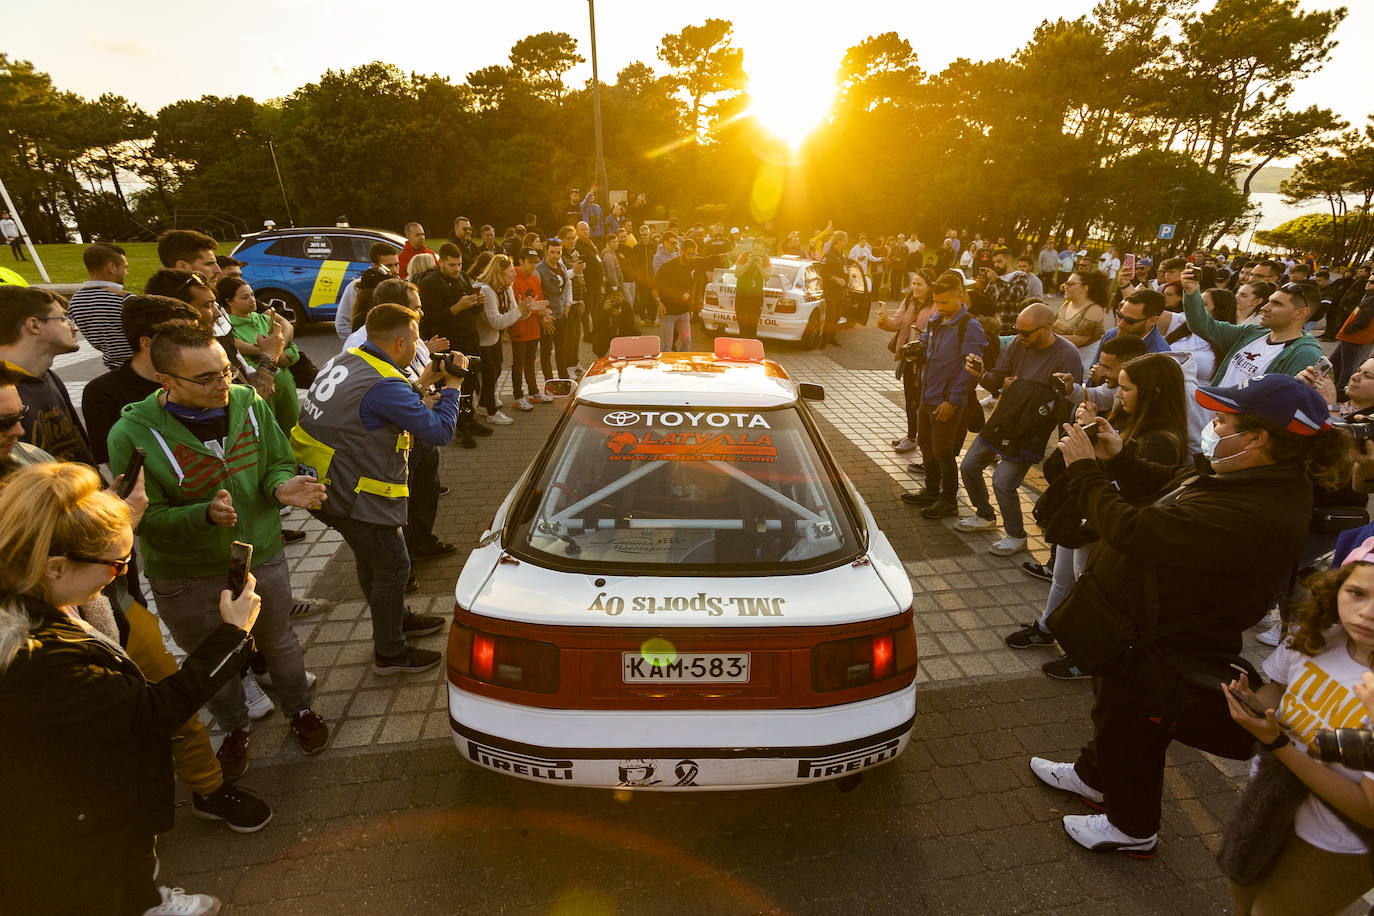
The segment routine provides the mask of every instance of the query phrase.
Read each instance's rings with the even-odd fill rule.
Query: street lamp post
[[[607,181],[603,146],[597,57],[594,0],[588,0],[589,8],[591,64],[593,79],[593,107],[595,158],[595,176],[600,193],[597,202],[603,209],[603,215],[609,205],[609,186]]]

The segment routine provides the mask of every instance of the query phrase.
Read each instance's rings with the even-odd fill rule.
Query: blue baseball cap
[[[1309,385],[1291,376],[1278,373],[1257,376],[1232,387],[1198,387],[1195,393],[1196,401],[1203,407],[1213,411],[1256,416],[1297,435],[1310,436],[1330,426],[1328,408],[1322,397]]]

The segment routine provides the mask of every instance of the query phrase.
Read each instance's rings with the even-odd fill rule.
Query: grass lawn
[[[83,244],[47,244],[35,246],[53,283],[83,283],[88,277],[82,261],[82,254],[87,246]],[[130,291],[141,292],[148,277],[160,267],[154,242],[121,242],[129,261],[129,273],[124,286]],[[14,270],[31,283],[41,283],[42,279],[33,261],[17,262],[10,257],[8,248],[0,248],[0,265]],[[232,247],[232,243],[220,243],[219,253],[227,253]]]

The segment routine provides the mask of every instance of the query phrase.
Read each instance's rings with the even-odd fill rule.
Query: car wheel
[[[802,349],[815,349],[820,346],[822,330],[822,318],[820,309],[816,309],[810,316],[805,329],[801,338]]]

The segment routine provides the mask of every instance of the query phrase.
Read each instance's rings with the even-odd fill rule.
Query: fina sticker
[[[612,461],[704,461],[719,460],[735,462],[774,462],[778,456],[769,434],[762,434],[752,439],[747,434],[680,432],[657,435],[653,432],[635,433],[627,430],[609,437],[605,443]]]

